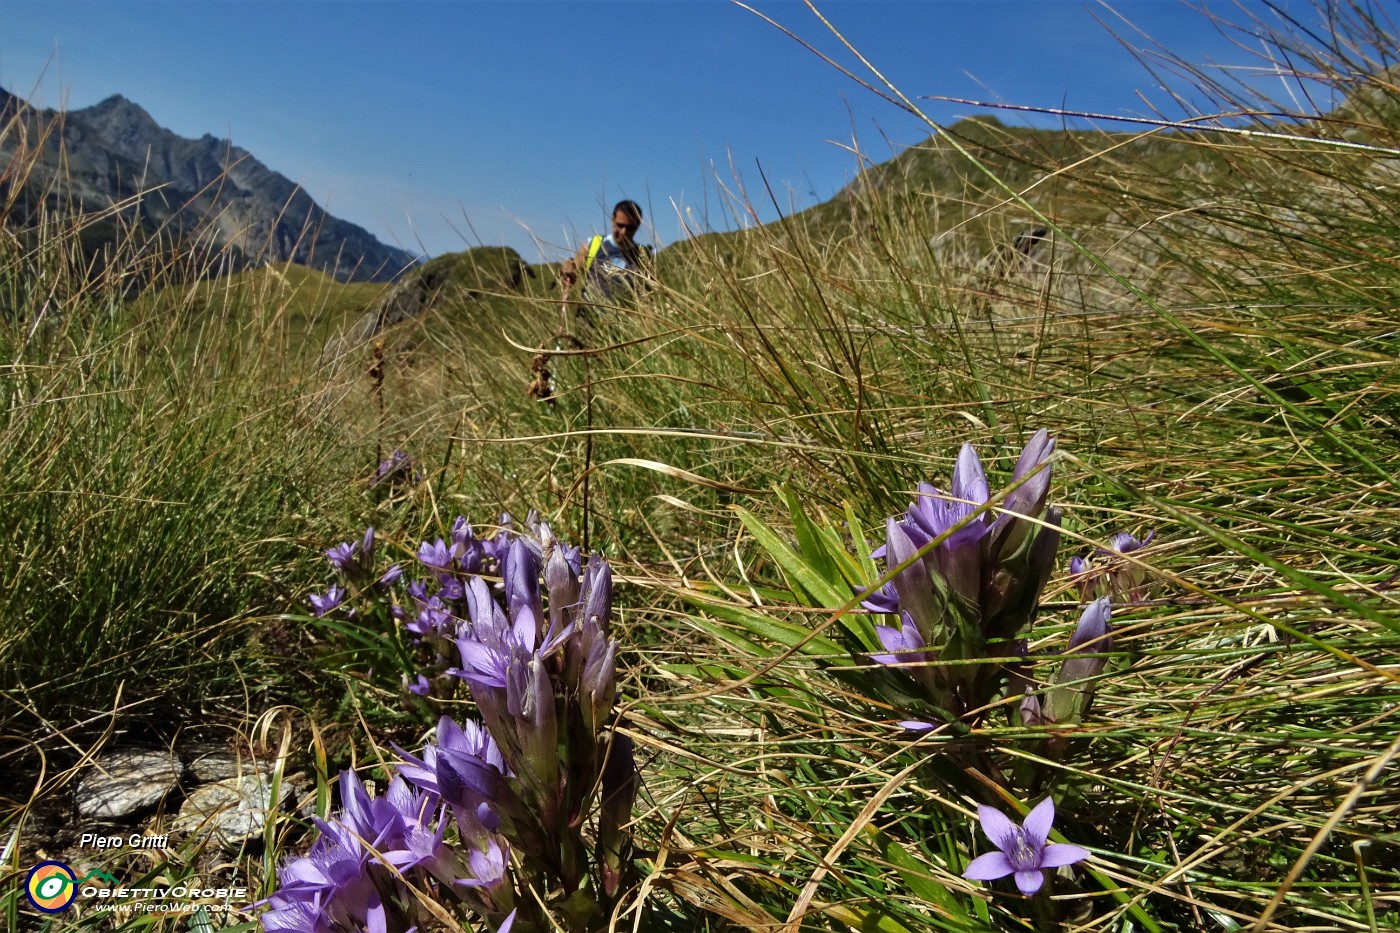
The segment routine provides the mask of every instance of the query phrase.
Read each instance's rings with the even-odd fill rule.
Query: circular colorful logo
[[[40,911],[48,913],[58,913],[68,908],[77,896],[77,882],[72,869],[64,863],[57,861],[45,861],[36,865],[28,875],[25,888],[26,894],[32,905]]]

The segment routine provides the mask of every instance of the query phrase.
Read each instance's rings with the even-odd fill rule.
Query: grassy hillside
[[[617,732],[635,743],[640,779],[625,883],[613,893],[537,837],[511,838],[513,862],[489,904],[412,872],[377,875],[392,928],[496,929],[514,904],[520,929],[830,930],[1381,931],[1400,925],[1395,786],[1400,427],[1394,192],[1399,91],[1372,53],[1394,44],[1363,7],[1332,8],[1333,45],[1304,34],[1274,40],[1348,96],[1345,108],[1280,122],[1275,104],[1202,87],[1235,122],[1134,135],[1016,129],[982,117],[863,173],[841,198],[765,228],[697,238],[662,252],[652,288],[585,324],[559,305],[553,274],[493,248],[438,258],[391,291],[354,291],[292,266],[130,295],[119,277],[71,276],[64,225],[0,240],[4,326],[0,583],[0,719],[11,736],[0,763],[16,774],[6,874],[21,877],[46,844],[36,815],[66,804],[82,753],[217,725],[314,776],[318,815],[331,817],[352,791],[336,771],[353,766],[387,792],[398,748],[419,749],[441,714],[473,720],[491,705],[447,669],[470,663],[462,627],[437,642],[420,635],[437,609],[468,617],[431,545],[465,515],[483,540],[537,508],[556,535],[612,562]],[[994,850],[992,806],[1019,823],[1043,799],[1056,803],[1055,843],[1086,850],[1072,866],[988,882],[966,874]],[[264,897],[319,831],[291,816],[220,864]],[[548,826],[591,854],[612,827],[602,805]],[[334,571],[323,552],[376,528],[373,567]],[[1098,596],[1109,598],[1111,640],[1070,641]],[[577,765],[577,720],[547,743],[551,768]],[[159,869],[183,876],[201,865],[194,838],[163,854]],[[0,898],[10,928],[39,922],[13,885]],[[1036,471],[1018,458],[1043,428],[1056,446]],[[926,542],[906,512],[917,498],[943,523]],[[522,708],[575,710],[583,692],[563,689]],[[870,591],[889,581],[905,615],[882,611]],[[552,784],[514,773],[513,793],[546,794]],[[546,570],[544,612],[568,590]],[[105,918],[80,904],[68,918],[98,930]],[[527,676],[569,676],[549,655]],[[986,468],[986,489],[972,481],[968,443]],[[451,830],[455,852],[490,850]],[[327,609],[332,580],[354,591]],[[921,481],[961,500],[936,504]],[[405,577],[376,583],[394,562]]]

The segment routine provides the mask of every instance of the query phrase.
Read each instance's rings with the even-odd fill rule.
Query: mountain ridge
[[[247,150],[210,134],[191,140],[161,126],[142,106],[117,93],[89,107],[64,111],[35,108],[0,87],[0,158],[12,164],[29,157],[20,178],[0,177],[0,196],[18,183],[14,198],[30,216],[41,205],[51,210],[73,209],[87,215],[110,213],[148,233],[168,235],[181,242],[201,243],[209,253],[232,253],[221,257],[224,267],[263,262],[293,262],[323,271],[342,281],[390,281],[418,264],[418,256],[384,244],[363,228],[327,213],[298,185],[265,165]],[[91,234],[87,248],[99,252],[105,233]]]

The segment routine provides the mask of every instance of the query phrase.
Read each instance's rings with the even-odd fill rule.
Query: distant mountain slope
[[[9,222],[40,207],[109,214],[108,221],[97,225],[84,240],[93,248],[124,224],[183,243],[203,244],[211,255],[227,248],[237,266],[249,262],[292,262],[324,271],[343,281],[386,281],[417,262],[412,254],[383,244],[363,228],[329,215],[289,179],[269,169],[247,151],[210,135],[190,140],[161,127],[138,105],[118,95],[88,108],[61,113],[33,108],[0,88],[0,205],[14,199]]]

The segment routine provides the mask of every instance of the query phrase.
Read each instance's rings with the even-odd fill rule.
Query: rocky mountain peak
[[[30,180],[35,184],[32,200],[51,199],[54,207],[76,204],[82,211],[99,212],[120,204],[131,220],[153,231],[227,249],[241,257],[238,262],[294,262],[326,271],[341,279],[391,279],[416,264],[414,255],[381,243],[363,228],[330,216],[292,182],[228,140],[207,134],[192,140],[160,126],[144,108],[117,93],[92,106],[63,113],[33,110],[0,88],[0,114],[9,105],[33,131],[0,136],[0,166],[25,136],[43,138],[44,127],[61,122],[62,133],[49,136],[47,148]]]
[[[129,127],[160,130],[159,126],[151,115],[141,107],[120,94],[116,94],[105,99],[97,104],[83,110],[73,111],[71,115],[81,117],[85,122],[94,123],[121,124]]]

